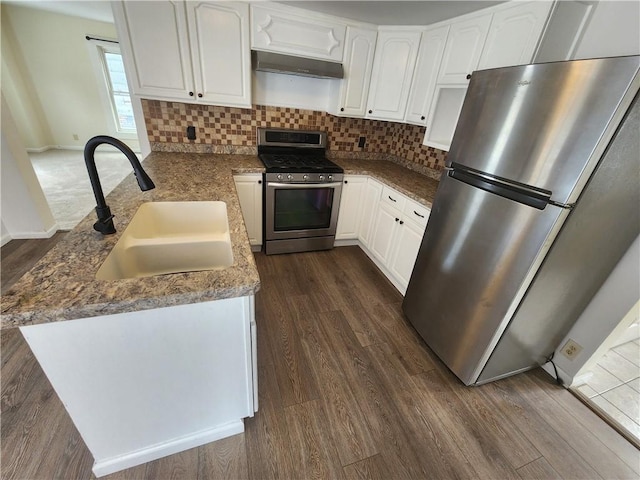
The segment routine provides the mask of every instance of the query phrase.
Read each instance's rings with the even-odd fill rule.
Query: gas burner
[[[298,173],[303,172],[316,173],[342,173],[343,169],[325,157],[326,139],[326,133],[318,131],[308,131],[258,128],[258,149],[259,157],[265,165],[267,173]]]

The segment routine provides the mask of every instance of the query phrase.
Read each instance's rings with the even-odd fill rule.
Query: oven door
[[[328,236],[335,236],[342,186],[341,182],[311,184],[283,183],[267,181],[265,197],[265,232],[266,240],[276,240]]]

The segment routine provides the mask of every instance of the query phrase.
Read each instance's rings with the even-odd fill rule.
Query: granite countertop
[[[260,280],[249,242],[233,180],[234,173],[262,173],[265,169],[256,155],[176,153],[151,152],[142,165],[157,186],[153,191],[141,192],[132,173],[107,196],[107,203],[115,216],[116,234],[104,237],[91,228],[96,219],[93,211],[74,228],[3,296],[1,310],[2,329],[28,325],[114,314],[251,295],[259,290]],[[234,261],[234,265],[221,271],[204,271],[111,281],[95,280],[95,274],[142,203],[153,201],[213,201],[226,202]],[[438,181],[388,161],[343,159],[333,159],[344,168],[346,174],[370,175],[430,208]]]
[[[408,169],[390,161],[380,160],[368,160],[354,159],[332,158],[332,160],[343,168],[346,174],[361,175],[369,175],[375,178],[420,203],[431,209],[432,204],[439,181],[435,179]]]

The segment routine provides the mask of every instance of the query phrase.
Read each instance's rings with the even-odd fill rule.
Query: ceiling
[[[434,1],[428,0],[416,1],[314,1],[299,0],[279,2],[285,4],[318,12],[330,14],[341,17],[381,25],[427,25],[485,8],[503,2],[499,1],[483,1],[479,0],[469,1],[460,0]],[[113,23],[113,18],[110,3],[104,0],[74,0],[70,1],[60,0],[1,0],[5,3],[40,9],[62,14],[81,17],[99,21]]]
[[[284,4],[350,19],[381,25],[428,25],[492,6],[505,1],[483,1],[479,0],[467,1],[458,0],[438,1],[427,0],[417,1],[308,1],[287,1],[277,2]]]
[[[90,19],[103,22],[114,23],[110,2],[102,0],[95,1],[83,0],[51,0],[47,1],[37,0],[2,0],[2,3],[49,11],[50,12]]]

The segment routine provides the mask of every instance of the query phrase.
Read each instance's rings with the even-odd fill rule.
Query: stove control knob
[[[287,177],[288,180],[290,180],[294,177],[290,174],[288,174]]]
[[[277,177],[278,180],[282,180],[283,176],[282,178],[282,174],[278,174]]]
[[[327,179],[331,181],[332,179],[333,181],[333,176],[332,175],[328,175]]]
[[[325,179],[324,175],[319,175],[319,180],[321,180],[321,181]]]
[[[309,176],[306,174],[303,175],[303,180],[308,180]]]

